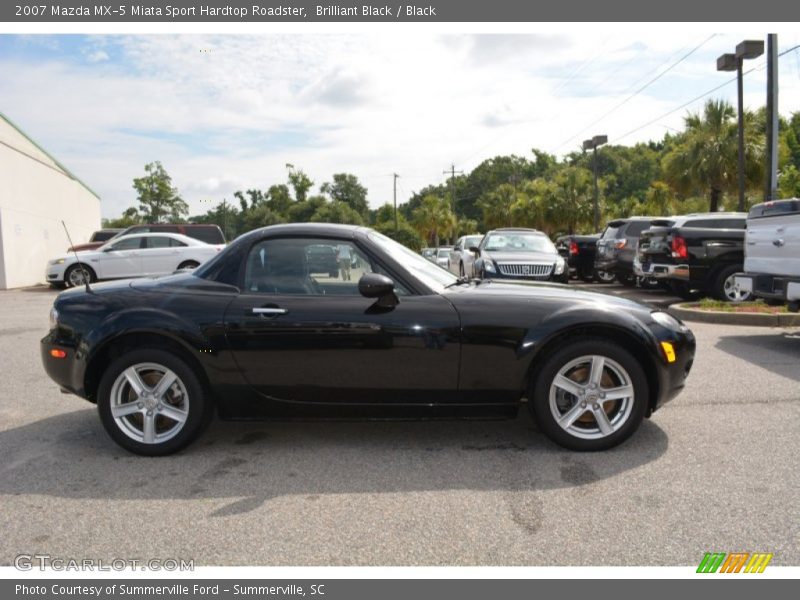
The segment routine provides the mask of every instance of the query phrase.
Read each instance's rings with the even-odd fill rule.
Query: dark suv
[[[621,219],[616,219],[609,222],[597,243],[597,248],[594,266],[595,272],[613,274],[617,280],[624,285],[631,286],[636,285],[636,275],[633,268],[634,259],[636,255],[639,236],[644,230],[649,228],[654,217],[632,217]]]

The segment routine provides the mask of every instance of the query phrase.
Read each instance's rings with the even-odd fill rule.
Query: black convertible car
[[[102,422],[113,440],[132,452],[149,455],[169,454],[191,443],[216,412],[224,419],[470,417],[514,417],[524,399],[543,432],[557,443],[574,450],[602,450],[628,439],[648,415],[681,390],[693,361],[695,342],[691,331],[671,316],[636,303],[555,284],[462,280],[372,229],[319,223],[271,226],[243,235],[199,269],[163,277],[122,281],[72,289],[58,295],[51,312],[51,329],[40,345],[47,374],[63,389],[97,404]],[[320,245],[348,246],[356,261],[349,280],[310,275],[307,249]]]

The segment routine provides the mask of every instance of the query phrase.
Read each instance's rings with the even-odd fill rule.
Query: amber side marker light
[[[64,358],[66,357],[66,353],[64,350],[58,349],[51,349],[50,352],[51,357],[58,358]]]
[[[668,363],[672,363],[676,361],[676,356],[674,348],[672,343],[663,341],[660,344],[665,357]]]

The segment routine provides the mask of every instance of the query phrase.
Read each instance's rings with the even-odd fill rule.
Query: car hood
[[[513,282],[500,282],[491,280],[450,288],[454,292],[450,296],[455,304],[474,301],[493,300],[525,303],[529,302],[558,304],[571,308],[590,306],[616,312],[621,311],[647,317],[654,309],[646,304],[604,293],[579,290],[572,286],[554,283],[517,281]]]
[[[488,251],[484,251],[481,256],[489,258],[497,262],[508,263],[555,263],[559,257],[557,253],[534,252],[503,252],[499,251],[495,252]]]

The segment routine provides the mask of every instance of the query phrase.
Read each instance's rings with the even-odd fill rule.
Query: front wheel
[[[197,268],[200,264],[196,261],[192,260],[188,260],[183,262],[178,266],[178,270],[187,269],[193,269]]]
[[[540,428],[554,442],[568,449],[579,451],[597,451],[614,447],[629,438],[638,428],[644,417],[649,399],[649,389],[643,368],[634,356],[615,343],[600,339],[569,342],[546,359],[535,375],[529,406]]]
[[[197,376],[188,364],[173,354],[157,349],[143,349],[127,353],[112,363],[102,376],[98,390],[97,403],[102,424],[112,439],[126,450],[140,455],[155,456],[171,454],[190,444],[208,423],[212,414],[212,406]]]
[[[605,271],[597,270],[594,274],[596,281],[600,283],[606,283],[606,284],[614,282],[615,277],[614,273]]]
[[[96,275],[90,267],[82,264],[74,264],[67,269],[64,275],[64,284],[68,287],[78,287],[86,284],[86,282],[92,283],[97,280]]]

